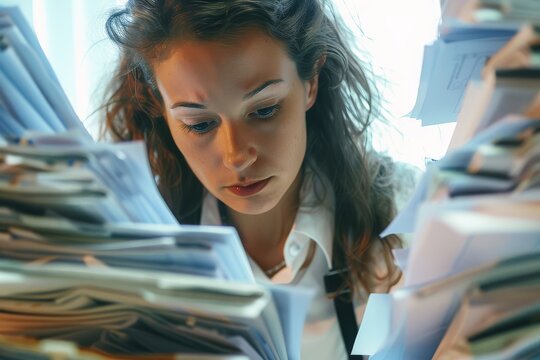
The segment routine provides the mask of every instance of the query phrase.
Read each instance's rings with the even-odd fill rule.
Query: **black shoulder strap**
[[[324,281],[326,294],[334,297],[334,305],[342,336],[348,356],[348,360],[359,360],[365,358],[360,355],[351,355],[352,350],[356,336],[358,331],[358,327],[352,299],[349,288],[343,285],[343,280],[347,275],[347,269],[341,269],[337,270],[331,269],[324,277]]]

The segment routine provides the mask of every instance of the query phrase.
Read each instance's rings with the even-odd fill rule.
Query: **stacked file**
[[[162,222],[146,223],[132,217],[126,206],[142,211],[152,204],[142,201],[158,194],[148,193],[141,173],[130,174],[135,161],[129,157],[119,156],[125,167],[122,177],[115,177],[110,167],[121,168],[116,162],[96,162],[96,152],[117,154],[125,145],[88,144],[63,146],[8,145],[0,146],[0,289],[0,335],[71,341],[84,349],[91,349],[107,355],[195,354],[244,355],[254,359],[274,359],[295,358],[295,346],[284,341],[284,336],[297,337],[301,331],[309,294],[289,289],[266,289],[254,284],[249,263],[234,228],[183,226]],[[133,180],[138,201],[131,201],[129,193],[122,197],[110,190],[123,184],[102,181],[106,179],[120,181],[124,178]],[[293,305],[302,308],[293,318],[286,319],[285,315]],[[153,204],[157,210],[164,205],[158,202]]]
[[[29,27],[16,8],[0,8],[0,358],[5,359],[256,359],[299,359],[300,339],[311,292],[285,287],[265,287],[255,284],[248,259],[236,231],[229,227],[180,226],[160,195],[151,172],[143,143],[102,144],[93,142],[73,111]]]
[[[536,65],[532,63],[508,66],[516,52],[523,50],[529,56],[535,56],[531,48],[539,39],[530,26],[523,26],[513,39],[492,57],[492,62],[482,69],[486,81],[490,80],[491,92],[467,91],[450,150],[444,158],[430,166],[409,204],[382,235],[393,233],[414,233],[410,249],[395,251],[396,258],[404,272],[405,286],[389,295],[378,294],[370,296],[353,353],[370,355],[374,359],[531,359],[540,357],[540,124],[538,106],[540,87]],[[495,101],[492,94],[502,95]]]
[[[106,268],[87,268],[66,264],[42,266],[22,265],[5,261],[0,263],[2,282],[0,294],[0,329],[4,336],[26,336],[37,339],[53,339],[70,341],[84,348],[111,355],[192,354],[210,354],[227,355],[242,354],[255,359],[282,359],[287,357],[280,327],[279,317],[267,290],[255,284],[225,282],[201,277],[179,274],[161,273],[145,270]]]
[[[471,357],[495,359],[535,359],[540,357],[540,342],[538,318],[540,314],[540,291],[538,273],[538,261],[532,258],[540,253],[533,253],[527,258],[517,258],[515,262],[507,265],[507,272],[518,273],[517,266],[522,266],[521,273],[505,279],[498,278],[494,281],[484,280],[468,291],[462,300],[451,324],[434,357],[436,359],[455,359]],[[502,280],[507,281],[505,285]]]
[[[510,321],[520,312],[533,311],[540,301],[533,297],[540,285],[540,207],[540,121],[528,119],[506,119],[498,122],[460,149],[447,155],[431,169],[425,198],[416,215],[415,233],[410,248],[398,255],[405,277],[405,286],[390,295],[370,297],[355,347],[359,352],[371,355],[373,359],[387,359],[404,358],[431,359],[456,313],[470,311],[457,309],[489,301],[492,307],[482,307],[483,319],[489,318],[495,322],[476,322],[467,316],[467,324],[463,323],[463,315],[457,315],[447,337],[437,355],[448,356],[449,349],[456,347],[473,355],[494,355],[494,359],[511,350],[515,343],[502,342],[493,347],[485,344],[499,341],[498,336],[516,336],[515,341],[530,344],[530,335],[536,340],[532,344],[540,343],[540,334],[528,325],[539,326],[538,319],[516,325],[516,329],[503,327],[476,344],[476,335],[500,322]],[[389,315],[381,329],[381,318],[370,321],[372,311]],[[537,351],[537,348],[520,348],[515,351]],[[498,308],[509,310],[506,315],[498,314]],[[373,345],[373,337],[378,338],[377,345]],[[515,300],[507,294],[516,294]]]
[[[410,114],[412,118],[421,119],[423,125],[432,125],[456,121],[463,100],[463,96],[467,83],[472,79],[479,79],[486,60],[506,44],[516,31],[512,28],[499,28],[475,26],[462,23],[452,23],[441,29],[441,36],[432,44],[425,47],[424,52],[423,64],[416,103]]]
[[[148,172],[140,171],[136,167],[145,152],[141,143],[113,145],[99,144],[75,146],[53,146],[41,147],[17,145],[0,146],[0,234],[2,241],[0,256],[31,262],[78,262],[83,264],[90,258],[103,265],[168,271],[250,282],[252,278],[248,263],[236,234],[232,228],[178,226],[157,192]],[[120,156],[125,153],[136,156],[137,162],[129,156]],[[100,161],[100,159],[114,158],[116,161]]]
[[[539,108],[538,89],[540,89],[540,64],[539,60],[540,56],[538,45],[540,41],[540,37],[531,25],[524,25],[516,35],[497,53],[488,61],[484,68],[482,78],[469,82],[464,95],[464,100],[458,116],[456,128],[449,146],[452,150],[468,141],[474,134],[487,128],[495,121],[508,114],[524,114],[530,117],[537,117]]]
[[[11,137],[20,137],[29,131],[35,131],[52,134],[69,130],[75,132],[80,139],[87,141],[91,139],[89,135],[73,110],[41,48],[33,32],[17,8],[10,8],[0,7],[0,134]]]
[[[145,159],[146,151],[142,143],[128,143],[115,145],[101,144],[64,144],[70,140],[64,135],[46,137],[46,141],[41,137],[26,138],[31,144],[24,145],[5,142],[0,148],[2,178],[0,178],[0,199],[30,206],[37,203],[45,208],[89,222],[110,222],[114,223],[129,222],[176,224],[176,220],[160,197]]]
[[[440,35],[436,42],[425,47],[420,83],[416,102],[410,116],[421,120],[423,125],[431,125],[457,121],[463,106],[465,92],[470,82],[475,82],[471,87],[475,98],[481,98],[481,94],[494,85],[481,83],[486,80],[483,76],[484,65],[492,61],[492,57],[520,30],[523,24],[540,25],[540,3],[536,1],[509,1],[503,0],[461,1],[443,1],[442,19],[439,31]],[[513,95],[512,100],[521,104],[529,99],[529,92],[521,87],[522,94],[516,93],[514,83],[508,80],[503,85],[502,74],[497,92],[490,98],[495,104],[500,96]],[[499,119],[500,115],[494,106],[492,116]],[[468,104],[467,108],[476,106],[474,104]],[[521,103],[516,100],[522,95]]]
[[[298,349],[292,342],[301,332],[309,295],[299,290],[295,293],[292,289],[266,289],[254,284],[248,261],[234,228],[206,227],[109,221],[90,205],[116,204],[113,197],[107,199],[108,189],[97,181],[90,170],[85,175],[85,188],[70,186],[70,176],[64,179],[66,186],[55,187],[62,179],[63,170],[54,157],[48,158],[49,173],[41,169],[40,159],[26,158],[22,145],[0,148],[7,158],[17,154],[15,163],[1,165],[0,177],[4,179],[0,212],[0,335],[71,341],[84,349],[90,349],[110,355],[205,354],[233,355],[242,354],[254,359],[273,359],[296,358]],[[286,315],[295,308],[295,317]],[[292,340],[285,342],[285,335]]]

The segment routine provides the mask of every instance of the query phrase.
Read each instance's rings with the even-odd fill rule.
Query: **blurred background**
[[[354,33],[358,46],[364,52],[360,56],[369,55],[376,76],[386,81],[379,81],[379,87],[391,125],[377,125],[374,143],[376,149],[387,153],[395,159],[413,165],[423,171],[426,162],[443,156],[454,128],[454,123],[422,127],[420,121],[407,116],[415,103],[421,68],[424,46],[435,39],[440,16],[440,0],[333,0],[334,6]],[[115,63],[117,55],[116,49],[106,38],[104,23],[111,11],[123,5],[126,0],[0,0],[0,6],[19,6],[33,27],[42,46],[76,112],[94,137],[98,133],[99,107],[102,102],[104,89]]]

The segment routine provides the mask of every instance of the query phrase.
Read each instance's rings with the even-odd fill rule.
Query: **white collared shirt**
[[[256,263],[249,259],[257,282],[262,283],[275,282],[279,283],[291,282],[298,286],[315,290],[315,295],[307,315],[302,341],[302,359],[329,359],[336,360],[347,359],[347,354],[341,335],[334,308],[333,301],[326,296],[323,278],[331,267],[334,224],[334,198],[330,187],[322,188],[323,184],[310,171],[306,171],[303,183],[300,192],[300,206],[293,227],[286,240],[284,248],[284,258],[287,266],[270,280]],[[221,221],[217,201],[212,195],[207,194],[204,199],[202,208],[201,225],[221,225]],[[299,271],[309,252],[311,241],[315,243],[315,252],[312,260],[305,271]],[[316,203],[316,196],[320,192],[325,194],[321,204]]]

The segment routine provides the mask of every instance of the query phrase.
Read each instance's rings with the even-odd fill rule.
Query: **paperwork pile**
[[[23,266],[3,260],[0,264],[0,272],[3,282],[0,293],[0,328],[3,335],[24,336],[40,339],[55,339],[71,341],[85,348],[108,354],[134,355],[149,354],[245,354],[251,358],[280,359],[287,357],[276,310],[272,305],[268,291],[255,284],[226,282],[181,274],[161,273],[145,270],[106,268],[87,268],[65,264],[42,266]]]
[[[149,173],[137,168],[137,162],[144,158],[143,144],[131,143],[114,145],[100,144],[49,147],[14,145],[0,147],[0,238],[2,242],[0,256],[32,262],[77,262],[83,264],[92,262],[96,264],[185,273],[248,282],[253,282],[248,262],[236,233],[233,228],[211,227],[179,226],[159,195]],[[112,158],[116,161],[100,161]]]
[[[34,36],[16,8],[0,8],[0,358],[5,359],[232,359],[299,359],[300,336],[311,293],[299,289],[280,287],[265,287],[255,284],[248,260],[236,231],[226,227],[180,226],[159,194],[148,164],[143,143],[95,144],[74,113]]]
[[[41,48],[33,32],[17,8],[10,8],[0,7],[0,133],[5,136],[14,137],[20,137],[29,131],[37,131],[42,133],[51,134],[68,130],[76,131],[81,139],[90,140],[90,136],[86,131],[71,106]]]
[[[432,125],[456,121],[460,115],[467,86],[473,87],[474,97],[481,102],[482,83],[485,79],[482,75],[485,64],[493,60],[492,58],[526,23],[532,27],[540,25],[540,1],[480,0],[474,1],[453,0],[451,1],[442,1],[442,19],[439,31],[440,36],[434,43],[425,47],[422,71],[416,103],[409,117],[421,119],[423,125]],[[529,96],[530,91],[521,86],[522,95],[514,91],[515,85],[511,83],[501,84],[491,99],[493,103],[497,103],[499,97],[503,96],[518,105],[530,102]],[[490,107],[493,116],[496,120],[502,116],[497,107]],[[538,61],[538,56],[534,56],[532,61]],[[475,107],[476,102],[466,107]],[[510,99],[505,95],[514,95]],[[486,106],[482,102],[479,106]],[[476,84],[469,85],[471,81]]]
[[[501,325],[491,332],[491,326],[510,321],[521,312],[534,311],[539,302],[535,295],[540,287],[540,167],[540,121],[527,119],[505,119],[480,134],[464,147],[448,155],[436,164],[426,176],[428,180],[423,204],[417,209],[414,238],[409,249],[398,254],[405,277],[405,286],[389,295],[370,296],[355,346],[357,353],[373,355],[372,359],[391,359],[402,358],[431,359],[449,327],[448,333],[437,354],[444,358],[464,358],[465,354],[495,359],[510,351],[539,351],[540,335],[535,329],[539,326],[538,318],[530,318],[531,324],[526,322],[518,323],[513,327]],[[476,311],[482,314],[474,318],[459,313]],[[501,336],[515,337],[514,342],[499,341]],[[388,316],[385,321],[375,317],[371,312]],[[516,349],[517,343],[531,346]],[[462,356],[447,357],[451,351]],[[505,314],[499,313],[499,309],[506,310]]]
[[[540,354],[540,127],[538,67],[534,62],[509,66],[518,54],[524,53],[532,59],[535,55],[531,48],[540,40],[529,25],[525,25],[501,50],[492,56],[493,61],[483,68],[482,91],[467,91],[450,150],[444,158],[429,167],[415,194],[406,208],[380,236],[392,233],[414,233],[410,249],[396,251],[396,257],[405,275],[405,286],[390,294],[375,294],[370,296],[352,353],[371,355],[370,359],[490,359],[538,358]]]
[[[117,162],[96,162],[96,154],[117,154],[130,146],[144,150],[140,144],[116,145],[93,144],[74,146],[37,146],[9,145],[0,147],[0,335],[71,341],[82,348],[110,355],[191,354],[244,355],[251,359],[274,359],[297,358],[298,347],[284,340],[285,336],[295,338],[301,332],[309,295],[290,289],[268,289],[255,284],[248,261],[234,228],[221,227],[181,226],[167,221],[170,216],[154,185],[149,189],[138,171],[133,178],[128,169],[133,169],[135,161],[128,156],[115,158],[126,166],[122,178],[110,176],[121,168]],[[108,187],[104,178],[117,181],[131,179],[134,189],[130,194],[110,190],[123,184],[112,181]],[[285,317],[294,301],[299,302],[301,311],[292,318]],[[151,216],[143,211],[147,208],[156,210]]]
[[[503,46],[515,33],[516,29],[501,29],[486,27],[473,26],[466,24],[451,24],[441,30],[441,36],[432,44],[425,47],[424,52],[423,64],[416,103],[410,114],[410,117],[422,120],[422,125],[432,125],[456,121],[463,100],[463,96],[467,84],[470,80],[480,78],[482,69],[486,60]]]
[[[483,75],[481,79],[473,80],[467,85],[464,96],[464,100],[458,116],[456,128],[449,146],[451,150],[468,142],[474,134],[487,128],[496,121],[508,114],[523,114],[530,117],[536,117],[540,106],[538,91],[540,87],[540,55],[539,51],[540,37],[531,25],[524,25],[516,35],[487,62],[483,70]]]

